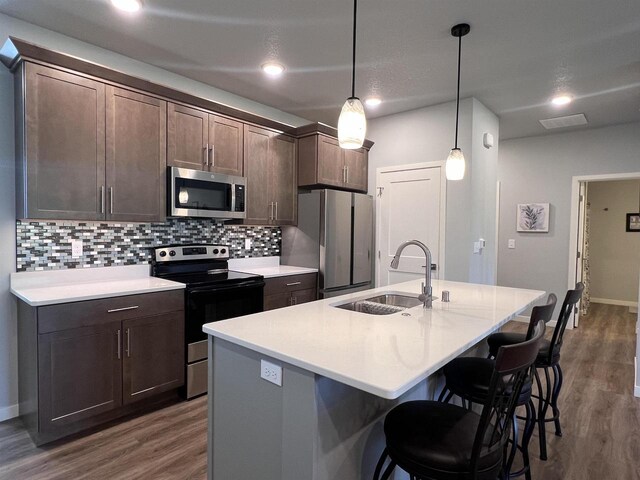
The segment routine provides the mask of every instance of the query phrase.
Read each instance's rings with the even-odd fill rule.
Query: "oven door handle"
[[[216,293],[233,289],[264,287],[266,282],[262,281],[249,281],[231,285],[221,286],[217,286],[197,287],[192,289],[188,289],[187,292],[189,294]]]

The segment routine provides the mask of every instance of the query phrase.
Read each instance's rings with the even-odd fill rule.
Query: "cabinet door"
[[[263,310],[267,311],[286,307],[291,305],[291,292],[278,293],[280,294],[266,295],[264,297],[264,306]]]
[[[122,368],[120,339],[121,335],[121,322],[112,322],[103,324],[38,335],[38,354],[39,414],[40,432],[46,433],[113,409],[122,404]]]
[[[341,187],[344,186],[344,168],[343,151],[340,147],[337,139],[332,138],[319,135],[318,142],[318,160],[317,183],[321,184]]]
[[[222,117],[209,115],[209,146],[211,150],[209,159],[211,171],[231,175],[242,176],[243,172],[243,144],[244,124],[240,122]]]
[[[244,173],[247,181],[246,204],[246,215],[245,224],[269,224],[273,214],[273,201],[269,199],[268,191],[269,163],[269,142],[272,135],[270,131],[256,127],[245,125],[244,138]]]
[[[124,404],[129,404],[156,394],[182,386],[184,382],[185,363],[184,340],[184,316],[179,311],[155,316],[123,320],[123,327],[123,400]]]
[[[308,289],[296,291],[291,293],[291,304],[296,305],[313,301],[317,300],[316,289]]]
[[[107,85],[106,95],[107,99],[106,106],[107,121],[106,126],[106,175],[108,190],[107,220],[123,221],[155,222],[165,220],[165,198],[166,186],[165,181],[166,159],[166,101]]]
[[[352,190],[367,191],[368,179],[368,152],[362,148],[360,149],[348,150],[344,150],[345,180],[345,187]]]
[[[208,137],[208,113],[190,107],[169,103],[167,115],[167,165],[197,170],[206,170],[206,165],[208,153],[207,147]]]
[[[297,220],[297,179],[296,164],[295,139],[284,135],[277,135],[270,138],[269,159],[269,199],[274,202],[273,213],[273,219],[276,224],[281,225],[295,225]]]
[[[17,206],[25,218],[88,220],[98,220],[104,218],[102,195],[104,186],[105,130],[105,85],[89,79],[27,62],[25,66],[25,137],[24,154],[26,161],[22,166],[27,172],[21,172],[19,178],[25,179],[18,187],[19,198],[26,198],[26,204]]]

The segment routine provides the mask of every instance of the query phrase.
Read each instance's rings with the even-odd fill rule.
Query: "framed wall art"
[[[626,232],[640,232],[640,213],[628,213],[626,216]]]
[[[549,215],[550,203],[530,203],[526,204],[517,204],[517,232],[539,232],[543,233],[549,231]]]

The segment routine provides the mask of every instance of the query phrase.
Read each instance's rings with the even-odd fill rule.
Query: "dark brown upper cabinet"
[[[25,62],[21,64],[19,78],[25,82],[17,82],[17,109],[16,114],[17,140],[17,218],[92,220],[104,218],[105,157],[105,85],[90,79],[38,65]]]
[[[201,110],[176,104],[169,103],[168,112],[168,165],[184,168],[241,176],[243,172],[243,123],[238,121],[211,114]]]
[[[317,133],[304,136],[298,140],[298,166],[299,170],[298,187],[329,187],[366,193],[368,184],[368,148],[363,148],[352,150],[341,149],[337,139],[321,133]]]
[[[293,225],[297,224],[297,189],[296,140],[292,137],[276,133],[266,129],[245,124],[244,141],[244,170],[247,181],[247,215],[244,224]]]
[[[106,132],[106,181],[108,197],[108,205],[106,211],[106,220],[151,222],[164,220],[165,204],[166,136],[166,101],[107,85],[107,95],[106,110],[107,115]]]
[[[18,68],[17,89],[17,164],[16,181],[17,204],[16,213],[18,218],[161,222],[165,217],[166,123],[166,101],[105,84],[93,79],[24,61]]]

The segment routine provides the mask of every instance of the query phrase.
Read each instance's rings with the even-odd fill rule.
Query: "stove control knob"
[[[167,255],[166,251],[160,251],[159,254],[160,257],[165,257]]]
[[[221,249],[220,253],[223,254],[227,253],[226,252],[226,249],[222,248],[224,249]]]
[[[176,253],[174,250],[170,250],[169,253],[170,256],[173,257],[177,254]]]
[[[216,255],[220,252],[219,251],[216,247],[216,249],[213,249],[213,254]]]

